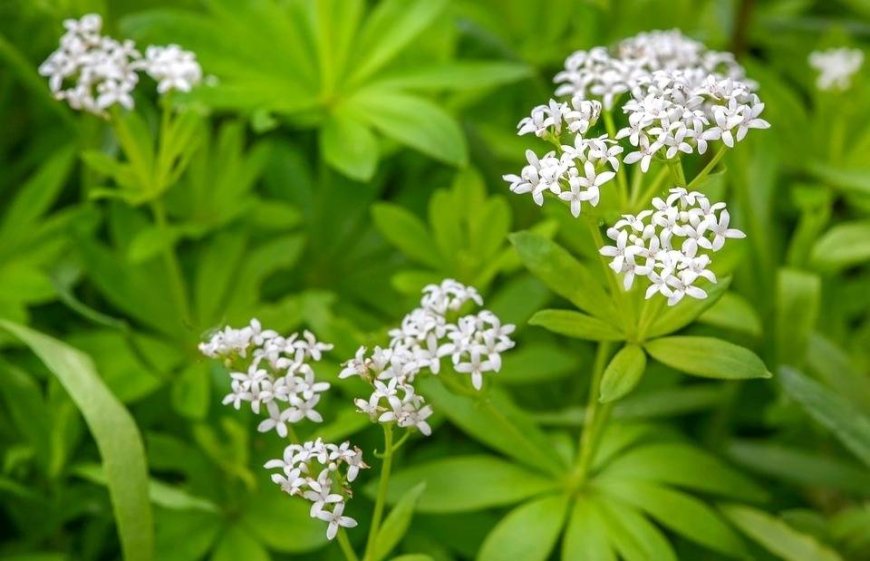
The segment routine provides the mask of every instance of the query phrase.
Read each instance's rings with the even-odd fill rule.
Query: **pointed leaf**
[[[526,561],[545,561],[555,546],[564,524],[569,500],[566,495],[552,495],[525,504],[512,511],[496,525],[485,540],[477,557],[477,561],[515,561],[519,559]]]
[[[661,338],[646,342],[644,346],[648,353],[656,360],[679,371],[699,376],[713,378],[732,379],[770,378],[771,374],[757,355],[745,348],[716,338],[693,336],[674,336]]]
[[[321,151],[324,159],[333,167],[351,178],[361,181],[369,181],[374,174],[379,158],[379,151],[377,141],[372,131],[355,117],[345,111],[335,111],[326,120],[320,132],[319,138]]]
[[[408,529],[418,500],[427,486],[424,480],[410,489],[401,497],[385,519],[377,535],[372,555],[373,561],[379,561],[384,558],[391,552],[404,536]]]
[[[642,377],[646,367],[646,356],[643,350],[635,344],[628,344],[621,349],[611,360],[604,372],[600,387],[600,401],[604,403],[617,400],[629,393],[635,387]]]
[[[563,541],[561,561],[616,561],[616,555],[609,541],[606,526],[595,502],[588,496],[582,496],[575,500]]]
[[[661,312],[646,332],[641,335],[646,338],[652,338],[673,333],[685,327],[697,319],[704,313],[713,307],[726,292],[731,282],[731,277],[726,277],[710,287],[707,291],[708,295],[707,299],[683,299],[680,303]]]
[[[441,264],[441,258],[435,247],[435,243],[423,222],[413,214],[400,206],[388,203],[380,203],[372,206],[372,216],[376,226],[382,235],[391,243],[412,259],[435,268],[439,268]]]
[[[625,339],[624,335],[612,325],[594,317],[576,311],[548,309],[539,311],[529,320],[529,324],[543,327],[553,332],[575,338],[599,341],[620,341]]]

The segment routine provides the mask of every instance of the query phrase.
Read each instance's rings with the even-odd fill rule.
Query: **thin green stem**
[[[688,191],[695,188],[710,174],[717,164],[722,159],[728,147],[723,144],[710,161],[692,180],[687,187]]]
[[[178,308],[183,322],[187,326],[192,326],[192,317],[182,270],[173,249],[172,244],[166,243],[162,252],[163,260],[169,276],[170,288],[175,304]],[[151,201],[150,206],[155,223],[162,236],[166,239],[170,238],[169,226],[163,201],[159,198]]]
[[[574,481],[578,488],[585,482],[588,477],[597,448],[600,441],[601,434],[612,409],[612,404],[601,404],[599,400],[600,386],[604,371],[611,352],[612,342],[600,342],[597,349],[585,416],[584,428],[581,434],[578,457],[574,474]]]
[[[677,186],[686,187],[687,184],[681,161],[679,157],[667,160],[667,165]]]
[[[633,210],[641,210],[636,207],[640,206],[645,208],[650,200],[656,192],[660,189],[662,184],[666,179],[670,171],[669,167],[666,166],[661,168],[653,180],[647,187],[645,191],[640,195],[632,198],[631,205]],[[639,191],[639,189],[634,192],[635,196]],[[642,176],[643,174],[638,173],[637,176]]]
[[[620,204],[621,208],[626,208],[629,196],[629,192],[627,179],[625,171],[625,165],[621,165],[617,171],[617,181],[620,197]],[[602,114],[605,125],[605,127],[609,137],[615,139],[616,135],[616,130],[613,118],[612,111],[606,109]]]
[[[589,227],[598,255],[600,263],[620,313],[620,318],[624,327],[627,337],[633,329],[633,318],[629,317],[632,313],[631,309],[626,300],[626,295],[619,283],[616,274],[608,265],[605,257],[597,251],[606,245],[597,224],[595,222],[594,218],[589,218],[585,221]]]
[[[354,551],[351,545],[344,529],[340,528],[337,534],[337,540],[346,560],[347,561],[359,561],[358,557]]]
[[[659,295],[659,296],[652,300],[645,300],[641,312],[637,329],[638,336],[641,341],[645,339],[648,330],[661,310],[666,300],[664,296]]]
[[[288,438],[292,444],[296,444],[300,443],[300,440],[295,430],[292,426],[288,424],[287,426],[288,434]]]
[[[392,425],[384,425],[384,452],[382,466],[373,515],[364,556],[364,561],[371,561],[374,551],[374,547],[378,534],[383,516],[391,469],[393,450],[393,440]]]

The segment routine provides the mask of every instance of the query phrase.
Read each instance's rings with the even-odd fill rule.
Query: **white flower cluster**
[[[666,201],[658,197],[653,200],[654,210],[646,210],[636,215],[626,215],[607,231],[607,236],[616,243],[599,249],[602,255],[612,258],[610,266],[615,272],[624,274],[624,288],[629,289],[638,275],[647,277],[651,284],[646,291],[647,300],[657,293],[667,297],[669,305],[675,305],[686,295],[700,300],[707,297],[706,292],[694,284],[702,277],[715,284],[717,278],[708,268],[711,263],[710,253],[720,251],[727,238],[744,238],[745,233],[729,227],[730,216],[723,202],[712,203],[703,194],[678,187],[671,189]]]
[[[586,138],[586,134],[598,121],[601,110],[601,102],[585,100],[575,97],[568,103],[551,100],[548,104],[535,107],[530,116],[521,120],[518,126],[518,135],[533,133],[538,137],[547,138],[558,145],[558,153],[552,150],[540,158],[531,150],[525,151],[528,163],[521,171],[520,175],[509,174],[502,177],[510,183],[510,191],[520,194],[530,193],[535,203],[542,206],[545,193],[549,192],[570,204],[572,214],[576,217],[580,214],[584,202],[596,207],[600,197],[600,187],[612,179],[619,166],[619,156],[624,149],[606,135]],[[560,140],[564,129],[575,136],[570,145],[561,145]]]
[[[496,315],[486,310],[452,319],[468,301],[482,307],[483,300],[474,288],[465,286],[455,280],[447,279],[439,285],[430,285],[424,288],[420,306],[404,317],[400,327],[390,331],[391,342],[387,348],[376,347],[369,356],[366,347],[360,348],[353,359],[345,363],[339,377],[359,376],[372,385],[373,391],[369,399],[355,399],[358,409],[379,423],[393,423],[404,428],[414,427],[426,436],[432,433],[427,420],[433,410],[415,390],[413,384],[417,375],[424,370],[436,374],[440,373],[441,359],[450,355],[455,371],[470,375],[473,386],[478,390],[482,387],[484,373],[500,371],[501,365],[501,353],[513,347],[514,343],[509,336],[514,330],[514,325],[503,325]]]
[[[363,462],[362,451],[356,447],[351,448],[349,442],[344,442],[340,446],[318,440],[286,446],[282,458],[268,461],[264,467],[268,469],[280,469],[283,473],[274,473],[271,477],[273,482],[279,485],[282,490],[290,495],[299,496],[311,502],[310,517],[328,522],[326,535],[330,540],[334,539],[340,527],[353,528],[358,524],[353,518],[344,515],[346,501],[352,497],[352,491],[349,484],[355,480],[360,470],[369,467]]]
[[[731,53],[708,50],[703,44],[686,37],[678,30],[644,32],[620,42],[613,51],[603,47],[596,47],[587,51],[576,51],[566,59],[564,70],[556,75],[554,80],[557,84],[556,95],[578,96],[582,99],[593,97],[601,99],[606,110],[612,109],[615,101],[619,96],[631,90],[638,79],[660,70],[696,69],[703,73],[740,80],[744,79],[744,72]]]
[[[58,47],[39,68],[40,75],[48,77],[50,89],[57,99],[64,100],[74,109],[104,115],[106,110],[116,104],[128,109],[134,108],[133,92],[139,81],[138,71],[143,71],[158,82],[158,91],[163,94],[171,90],[188,91],[202,80],[202,72],[194,54],[183,50],[175,44],[164,47],[148,46],[144,60],[131,39],[121,42],[102,34],[102,18],[97,14],[88,14],[77,20],[71,19],[64,22],[66,32],[60,39]]]
[[[624,162],[630,164],[640,161],[642,171],[646,172],[654,155],[661,152],[669,160],[683,153],[706,153],[709,141],[720,140],[729,147],[742,140],[750,129],[762,129],[770,127],[769,123],[759,117],[765,106],[745,82],[691,70],[661,70],[637,79],[632,89],[632,97],[623,105],[623,110],[628,116],[628,126],[617,132],[617,139],[627,138],[636,149],[625,156]]]
[[[207,341],[199,345],[200,352],[208,357],[222,359],[231,369],[231,393],[224,398],[223,404],[231,404],[238,410],[243,402],[249,403],[253,413],[260,414],[261,406],[265,406],[268,417],[259,424],[258,431],[267,432],[274,429],[282,438],[288,435],[287,425],[307,419],[314,422],[322,422],[322,417],[315,409],[320,400],[320,394],[329,389],[330,383],[317,381],[309,362],[321,360],[323,353],[332,349],[332,345],[318,342],[312,333],[306,331],[300,336],[297,332],[286,338],[271,330],[263,330],[259,322],[255,319],[239,330],[228,327],[216,333]]]
[[[851,85],[851,78],[862,67],[864,56],[862,51],[857,49],[844,48],[831,49],[823,51],[813,51],[809,56],[809,64],[820,73],[816,82],[818,89],[823,90],[847,90]]]

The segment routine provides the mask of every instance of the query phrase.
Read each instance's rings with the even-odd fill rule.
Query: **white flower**
[[[350,517],[343,516],[344,507],[344,503],[339,503],[334,506],[332,511],[319,511],[316,518],[329,522],[326,537],[330,540],[334,539],[337,534],[339,527],[353,528],[357,525],[357,521]]]
[[[607,236],[616,243],[600,248],[600,253],[611,259],[610,266],[617,274],[624,274],[624,288],[630,289],[636,276],[645,276],[650,283],[646,290],[647,299],[658,293],[667,298],[669,305],[674,305],[686,296],[698,299],[706,298],[708,293],[694,284],[701,278],[713,283],[717,282],[715,274],[709,268],[712,259],[709,254],[700,252],[707,250],[715,252],[723,248],[726,238],[741,238],[746,236],[740,231],[729,227],[730,217],[724,203],[712,203],[701,193],[688,191],[683,187],[672,188],[667,199],[656,198],[653,202],[654,210],[644,211],[636,216],[626,215],[607,231]]]
[[[838,90],[843,91],[850,88],[852,76],[860,69],[863,63],[864,55],[862,51],[858,49],[843,48],[830,49],[825,51],[813,51],[809,56],[809,64],[820,73],[816,82],[818,89],[823,90]]]
[[[144,70],[158,83],[157,90],[161,95],[173,90],[188,92],[202,80],[202,71],[194,53],[182,49],[177,45],[171,44],[167,46],[150,46],[145,50]]]

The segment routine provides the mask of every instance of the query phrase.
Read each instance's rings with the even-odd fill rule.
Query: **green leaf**
[[[562,378],[579,369],[580,361],[576,353],[566,350],[563,346],[552,343],[542,343],[528,342],[502,356],[502,367],[498,374],[499,382],[507,384],[535,384]],[[503,321],[505,317],[499,314]]]
[[[617,400],[631,392],[641,379],[646,367],[646,356],[642,348],[635,344],[627,344],[611,360],[604,372],[600,387],[600,401],[604,403]]]
[[[182,233],[176,229],[168,229],[155,226],[149,226],[139,231],[133,239],[127,250],[127,257],[131,264],[139,264],[148,261],[167,249],[173,247],[180,237]]]
[[[452,165],[463,166],[467,163],[467,147],[465,137],[456,120],[434,103],[422,98],[391,90],[367,88],[356,93],[351,99],[347,100],[347,108],[384,135],[436,159]]]
[[[814,161],[805,164],[808,172],[818,179],[834,187],[860,195],[870,193],[870,170],[866,169],[846,169],[821,162]]]
[[[450,421],[479,441],[515,459],[524,464],[552,475],[562,475],[566,468],[558,454],[554,451],[549,440],[526,414],[517,408],[507,395],[492,387],[487,395],[473,399],[466,396],[454,395],[443,387],[441,380],[430,378],[419,381],[422,392],[430,400],[438,411],[444,413]],[[442,376],[450,374],[442,372]]]
[[[460,90],[484,88],[490,88],[514,82],[532,76],[531,68],[523,64],[497,61],[469,61],[465,60],[434,66],[427,66],[419,68],[404,68],[395,74],[377,80],[377,86],[393,89],[426,90]]]
[[[784,366],[779,371],[778,379],[782,388],[788,396],[802,406],[810,416],[829,430],[866,465],[870,466],[870,419],[856,408],[853,404],[824,386],[802,374],[797,370]]]
[[[394,504],[421,484],[425,484],[425,490],[421,491],[416,507],[419,512],[434,513],[446,513],[479,510],[486,508],[513,504],[557,488],[558,482],[492,456],[477,455],[440,459],[405,469],[392,476],[387,495],[389,504]],[[373,483],[367,490],[374,491]]]
[[[564,495],[554,495],[535,500],[519,506],[502,519],[488,535],[481,547],[476,561],[515,561],[519,559],[526,561],[545,561],[555,546],[565,521],[569,499]]]
[[[798,270],[784,268],[779,270],[777,278],[776,335],[776,347],[779,364],[787,364],[799,367],[803,364],[807,351],[809,339],[817,320],[821,290],[821,281],[816,275]]]
[[[708,295],[707,299],[696,299],[688,298],[684,299],[675,306],[669,307],[657,315],[656,319],[646,331],[640,335],[644,338],[655,338],[675,332],[687,326],[697,319],[704,313],[712,308],[725,294],[731,282],[731,277],[726,277],[710,287],[707,291]],[[648,301],[645,305],[651,305]]]
[[[584,265],[579,262],[563,248],[551,240],[539,234],[526,231],[513,234],[509,237],[526,267],[555,293],[565,298],[581,309],[605,321],[612,321],[617,315],[609,296]]]
[[[739,559],[745,559],[748,553],[744,541],[719,516],[714,510],[695,498],[680,492],[640,481],[606,477],[595,480],[594,486],[603,493],[617,498],[649,514],[662,525],[687,538],[722,554]]]
[[[646,342],[644,346],[648,353],[656,360],[675,369],[686,373],[704,377],[726,379],[770,378],[771,374],[757,355],[745,348],[716,338],[693,336],[674,336],[661,338]]]
[[[0,320],[0,325],[25,343],[59,380],[81,412],[97,444],[106,474],[110,496],[126,561],[151,561],[154,549],[154,532],[147,484],[148,474],[141,437],[132,417],[103,384],[89,357],[58,341],[23,326]]]
[[[322,547],[327,541],[322,521],[309,517],[309,503],[288,496],[269,483],[267,477],[262,477],[261,486],[256,493],[247,496],[239,522],[264,545],[271,549],[284,553],[305,553]]]
[[[424,30],[435,21],[447,5],[447,0],[387,0],[380,2],[368,18],[360,33],[360,37],[356,47],[356,67],[348,81],[351,84],[358,84],[364,81],[393,59],[399,52]]]
[[[586,495],[575,500],[562,544],[562,561],[616,561],[616,555],[608,539],[606,526],[595,502],[590,496]]]
[[[431,556],[424,554],[407,554],[392,558],[390,561],[435,561]]]
[[[697,448],[682,443],[656,443],[630,449],[606,466],[603,473],[607,478],[633,479],[661,483],[748,501],[759,502],[766,500],[766,492],[739,472],[731,468],[713,456]]]
[[[775,478],[794,482],[802,486],[838,489],[859,494],[863,496],[870,496],[870,474],[860,466],[831,457],[796,448],[790,448],[773,443],[738,440],[730,443],[726,451],[730,458],[746,467]]]
[[[772,553],[786,561],[843,561],[840,556],[808,535],[799,532],[778,518],[757,509],[745,506],[731,504],[720,507],[725,516],[744,533]]]
[[[677,561],[676,556],[666,537],[636,509],[622,502],[609,498],[600,497],[595,500],[601,506],[601,510],[608,532],[609,540],[615,547],[624,561]]]
[[[206,415],[210,406],[211,390],[210,365],[204,362],[195,362],[188,365],[172,383],[170,396],[174,409],[183,416],[191,419],[202,420]]]
[[[361,181],[367,181],[371,179],[375,172],[379,157],[379,152],[377,140],[371,130],[356,117],[348,112],[339,110],[332,113],[326,120],[321,129],[319,139],[320,147],[324,160],[337,170],[354,179]]]
[[[763,329],[758,313],[746,299],[732,292],[725,292],[718,301],[706,310],[697,318],[698,322],[717,327],[747,334],[756,338],[761,336]]]
[[[827,271],[836,271],[870,261],[870,220],[861,220],[841,223],[835,225],[821,236],[813,247],[810,256],[812,264],[819,269]]]
[[[546,309],[535,313],[529,321],[530,325],[540,326],[553,332],[575,338],[599,341],[620,341],[625,339],[624,335],[612,325],[594,317],[578,312],[567,310]]]
[[[377,535],[373,548],[372,559],[378,561],[384,558],[391,552],[404,536],[409,528],[414,511],[418,501],[426,486],[427,482],[423,481],[410,489],[401,497],[385,519]]]
[[[241,527],[237,525],[234,525],[222,532],[210,561],[270,561],[271,558],[268,552],[254,537]]]
[[[372,206],[372,216],[376,226],[381,233],[390,242],[411,258],[438,269],[441,264],[441,259],[435,248],[435,244],[424,223],[409,211],[397,205],[388,203],[380,203]]]

